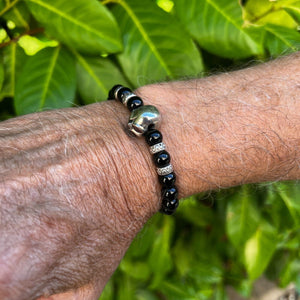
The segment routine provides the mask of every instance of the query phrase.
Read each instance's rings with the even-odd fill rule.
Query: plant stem
[[[0,12],[0,17],[15,5],[19,0],[16,0],[12,1],[13,2],[7,4],[5,8]]]

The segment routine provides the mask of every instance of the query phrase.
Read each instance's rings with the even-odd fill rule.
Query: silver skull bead
[[[160,114],[156,107],[155,107],[151,105],[146,105],[138,108],[132,111],[130,117],[128,124],[129,130],[135,134],[136,136],[140,136],[144,134],[148,129],[149,125],[159,125],[161,118]]]

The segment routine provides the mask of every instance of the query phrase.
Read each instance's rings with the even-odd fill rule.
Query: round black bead
[[[152,128],[154,129],[149,129],[145,134],[145,138],[148,145],[151,146],[162,142],[162,136],[161,132],[156,129]]]
[[[108,96],[108,100],[116,100],[115,97],[115,93],[116,89],[120,88],[121,87],[123,86],[119,84],[115,85],[109,90]]]
[[[154,162],[157,167],[163,167],[167,166],[170,162],[170,155],[167,151],[163,150],[163,151],[158,152],[153,155]]]
[[[164,189],[162,191],[162,201],[163,203],[166,202],[176,199],[177,199],[178,193],[177,189],[174,185],[173,187]]]
[[[165,214],[170,215],[174,213],[179,204],[179,202],[177,198],[174,199],[169,201],[167,201],[162,203],[162,206],[160,211]]]
[[[134,96],[130,98],[127,103],[127,106],[130,111],[132,111],[137,108],[143,106],[143,102],[142,99],[137,96]]]
[[[173,172],[171,173],[170,173],[166,175],[162,175],[158,176],[159,180],[159,181],[162,185],[164,187],[168,187],[168,188],[173,186],[176,180],[176,176],[174,172]]]
[[[122,103],[124,102],[122,101],[125,97],[128,94],[133,92],[128,88],[124,87],[120,89],[119,89],[117,93],[117,100],[118,100]]]

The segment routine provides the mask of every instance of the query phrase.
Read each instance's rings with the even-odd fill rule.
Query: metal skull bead
[[[136,136],[140,136],[142,135],[148,130],[149,126],[154,125],[159,125],[161,118],[160,114],[156,107],[155,107],[151,105],[145,105],[133,110],[130,116],[128,124],[129,130],[135,134]]]

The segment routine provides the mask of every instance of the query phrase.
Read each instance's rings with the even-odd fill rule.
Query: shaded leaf
[[[300,1],[299,1],[293,5],[291,5],[283,6],[283,7],[288,14],[292,17],[293,17],[296,22],[300,23]]]
[[[243,28],[242,12],[241,8],[236,0],[192,0],[188,3],[184,0],[175,0],[175,9],[177,14],[189,32],[204,49],[219,56],[234,59],[238,59],[260,54],[263,52],[262,45],[260,45],[248,34],[247,29]]]
[[[253,234],[257,228],[260,216],[259,217],[259,212],[255,205],[255,196],[251,190],[249,186],[246,185],[241,188],[240,192],[236,193],[230,200],[227,207],[226,218],[226,230],[229,238],[234,245],[238,248],[244,245],[244,244]]]
[[[34,16],[46,29],[53,37],[70,46],[84,53],[98,54],[101,52],[115,53],[121,50],[121,46],[119,30],[113,17],[106,7],[103,6],[99,1],[93,0],[86,0],[83,2],[80,0],[54,0],[50,1],[44,0],[25,0]]]
[[[152,289],[160,285],[168,271],[170,271],[172,267],[172,260],[170,250],[170,241],[171,235],[173,228],[173,220],[170,218],[164,218],[164,225],[160,232],[157,235],[150,253],[149,255],[148,262],[151,270],[154,274],[151,285]]]
[[[0,92],[0,101],[6,97],[14,97],[15,93],[15,83],[17,75],[19,74],[23,67],[24,62],[27,58],[22,49],[15,43],[11,43],[10,45],[5,47],[6,48],[1,49],[1,59],[3,63],[4,78],[3,79],[2,89]]]
[[[46,109],[51,109],[72,106],[75,94],[76,82],[75,64],[73,56],[65,49],[60,47],[54,48],[46,48],[28,59],[17,81],[15,101],[15,106],[17,114],[24,114],[38,111]]]
[[[85,104],[106,100],[108,93],[109,89],[115,84],[121,84],[125,86],[130,86],[126,80],[117,67],[108,59],[92,57],[85,57],[76,52],[77,64],[77,68],[78,88],[80,95],[83,100]]]
[[[149,0],[142,1],[128,0],[120,0],[113,11],[120,25],[123,37],[124,51],[118,56],[121,66],[128,77],[135,87],[159,80],[163,80],[167,78],[176,78],[180,76],[194,76],[200,73],[203,69],[202,61],[199,52],[191,39],[173,16],[160,9],[157,5]]]
[[[294,183],[280,183],[277,185],[277,189],[279,193],[279,194],[284,202],[290,213],[293,218],[296,225],[299,229],[300,221],[300,184]]]
[[[276,249],[277,241],[276,230],[266,222],[262,222],[253,236],[246,242],[244,254],[245,256],[245,265],[250,279],[253,280],[259,277],[263,273],[272,257]]]
[[[30,13],[27,8],[24,2],[22,1],[20,1],[15,5],[3,15],[4,19],[12,21],[17,27],[22,27],[29,28],[29,24],[28,24],[30,17]]]
[[[2,62],[1,61],[0,68],[0,93],[3,85],[4,77],[4,67]]]

